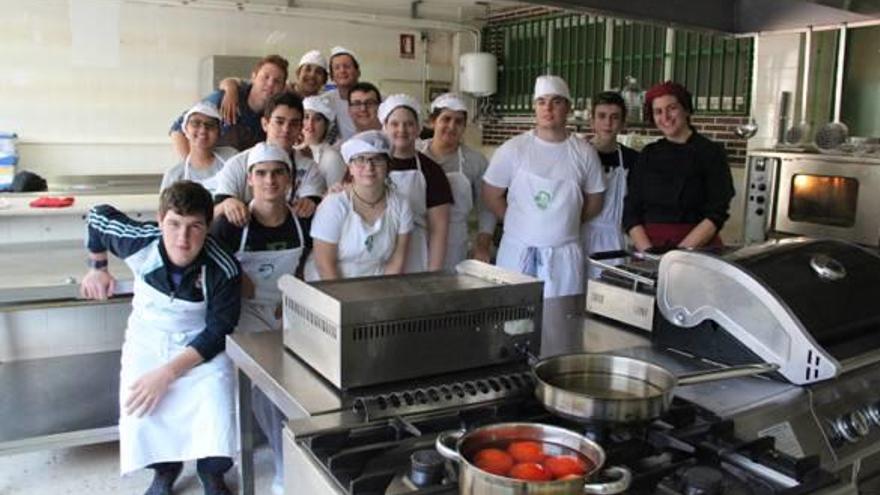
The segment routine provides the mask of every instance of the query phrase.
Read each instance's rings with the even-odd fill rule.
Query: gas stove
[[[588,435],[600,443],[608,454],[607,466],[623,465],[631,469],[634,478],[627,494],[683,494],[687,495],[841,493],[838,478],[821,468],[818,457],[794,458],[775,449],[772,437],[745,442],[735,438],[733,424],[694,404],[677,399],[663,417],[647,424],[610,428],[603,425],[585,425],[552,416],[534,399],[518,399],[422,415],[388,418],[359,425],[298,435],[295,444],[298,465],[310,465],[316,469],[293,472],[294,493],[316,493],[316,485],[307,478],[317,475],[324,478],[323,488],[329,487],[332,493],[357,495],[438,494],[457,494],[458,490],[456,467],[435,453],[434,443],[438,433],[449,430],[470,429],[487,424],[512,421],[526,421],[557,425]]]

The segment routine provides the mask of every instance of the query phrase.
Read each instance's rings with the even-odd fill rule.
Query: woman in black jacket
[[[727,219],[730,201],[734,195],[733,182],[723,146],[704,137],[691,126],[690,119],[693,109],[690,92],[682,85],[668,81],[651,87],[646,96],[645,109],[647,116],[663,134],[663,138],[645,147],[628,177],[623,219],[623,226],[638,251],[665,250],[677,247],[689,248],[722,245],[718,234]]]

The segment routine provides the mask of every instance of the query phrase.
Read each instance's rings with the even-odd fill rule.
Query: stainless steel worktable
[[[252,334],[235,334],[227,337],[227,353],[238,369],[238,394],[239,412],[250,411],[250,389],[253,384],[265,392],[290,420],[289,425],[295,434],[329,425],[344,423],[356,419],[345,396],[283,347],[281,331]],[[582,295],[546,300],[543,313],[541,358],[572,352],[609,352],[636,356],[659,363],[676,372],[693,371],[695,367],[686,365],[672,356],[652,349],[647,333],[595,318],[583,312],[584,299]],[[684,398],[702,396],[709,390],[716,391],[725,386],[730,393],[720,394],[717,407],[721,409],[734,410],[747,402],[758,401],[792,386],[775,382],[752,379],[734,379],[719,383],[683,387],[678,394]],[[241,479],[241,494],[253,495],[253,442],[251,413],[239,415],[242,446]],[[705,397],[701,397],[701,404],[706,404]]]

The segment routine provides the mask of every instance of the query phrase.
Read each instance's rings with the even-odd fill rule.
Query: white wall
[[[801,43],[802,36],[798,33],[789,33],[785,34],[771,34],[759,36],[756,41],[758,54],[753,75],[755,81],[754,108],[753,115],[759,126],[759,131],[748,143],[749,149],[768,148],[776,144],[776,131],[780,115],[779,98],[781,92],[786,91],[791,93],[789,116],[789,127],[799,121],[800,109],[801,104],[799,70]]]
[[[302,52],[318,47],[326,54],[333,45],[343,45],[359,53],[363,80],[379,83],[381,90],[421,92],[423,46],[416,29],[383,28],[353,23],[223,10],[209,10],[101,0],[43,0],[31,2],[0,0],[3,21],[0,48],[0,130],[19,133],[20,167],[46,175],[91,174],[160,173],[175,162],[166,135],[171,121],[202,95],[198,92],[200,62],[210,55],[249,55],[282,54],[295,66]],[[457,60],[458,36],[432,31],[428,43],[429,78],[452,80],[452,61]],[[416,34],[417,48],[415,60],[398,58],[398,36],[402,33]]]

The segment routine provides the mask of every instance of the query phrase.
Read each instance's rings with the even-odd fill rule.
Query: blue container
[[[18,136],[14,133],[4,132],[0,132],[0,190],[6,190],[10,188],[17,170],[18,156],[16,145]]]

